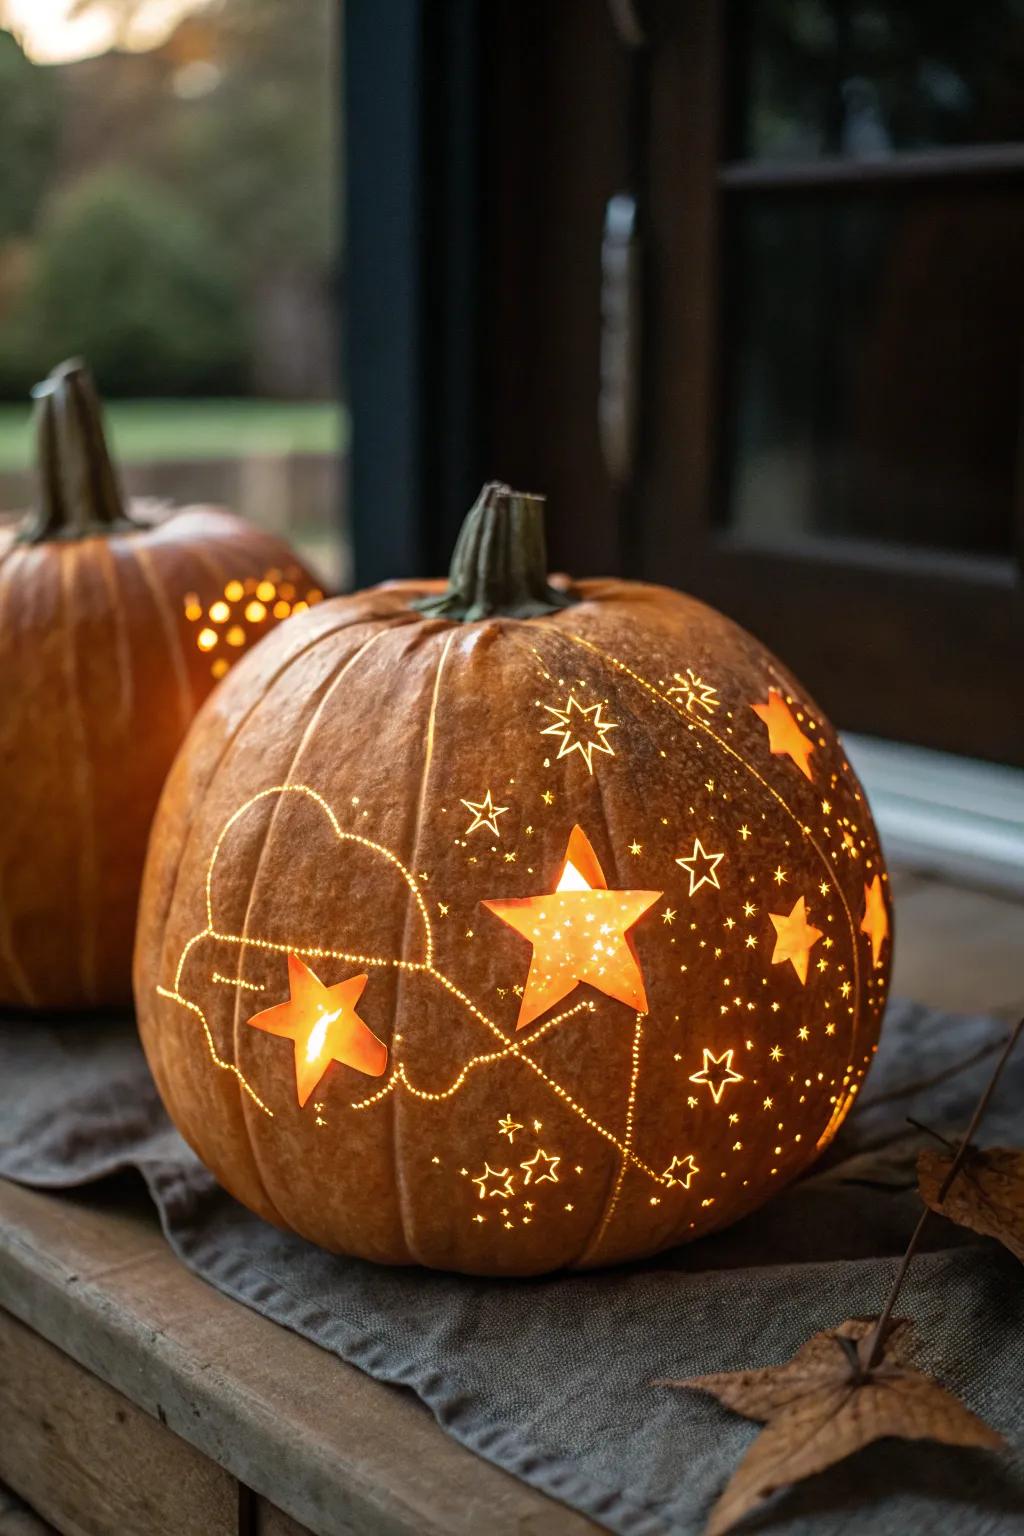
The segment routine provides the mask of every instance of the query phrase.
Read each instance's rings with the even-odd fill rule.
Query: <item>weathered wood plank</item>
[[[187,1272],[171,1254],[148,1207],[107,1210],[81,1199],[45,1195],[0,1181],[0,1304],[317,1536],[519,1536],[583,1536],[596,1526],[469,1453],[449,1439],[411,1394],[387,1387],[218,1293]]]
[[[237,1484],[225,1471],[5,1311],[0,1311],[0,1475],[29,1503],[68,1536],[179,1536],[186,1531],[202,1532],[204,1536],[235,1536],[237,1529]]]

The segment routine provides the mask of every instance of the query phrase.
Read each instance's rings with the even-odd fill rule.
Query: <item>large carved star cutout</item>
[[[808,780],[814,780],[809,761],[815,744],[803,733],[780,692],[772,687],[766,703],[751,705],[753,710],[767,727],[769,740],[769,750],[774,755],[788,755]]]
[[[587,983],[640,1013],[648,1010],[641,969],[627,932],[663,893],[647,890],[610,890],[589,840],[578,825],[570,835],[561,873],[553,893],[530,897],[484,901],[484,905],[534,946],[516,1029],[521,1030],[562,1000],[581,983]]]
[[[822,932],[808,923],[804,898],[800,896],[788,915],[769,914],[776,931],[776,942],[771,964],[781,964],[790,960],[802,984],[806,984],[810,949],[822,938]]]
[[[865,910],[859,931],[867,935],[871,942],[873,966],[879,967],[882,944],[889,935],[889,925],[881,878],[877,874],[870,885],[865,885]]]
[[[288,957],[290,999],[253,1016],[247,1022],[259,1030],[294,1041],[296,1088],[299,1106],[303,1107],[334,1060],[370,1076],[379,1076],[386,1070],[388,1047],[375,1036],[355,1010],[368,979],[365,973],[327,987],[294,951]]]

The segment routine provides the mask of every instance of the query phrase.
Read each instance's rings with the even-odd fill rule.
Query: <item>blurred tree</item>
[[[48,189],[56,161],[60,116],[58,83],[52,72],[31,63],[12,34],[0,31],[0,101],[2,105],[3,153],[0,157],[0,240],[30,233],[40,202]]]
[[[190,184],[209,218],[235,248],[237,257],[250,274],[261,274],[272,266],[308,266],[327,273],[337,237],[331,214],[337,202],[332,141],[337,112],[333,27],[334,7],[323,0],[245,0],[216,0],[205,13],[213,30],[213,63],[219,71],[219,83],[173,119],[168,147],[169,165]]]
[[[176,395],[238,391],[244,379],[247,340],[237,288],[217,242],[195,212],[165,189],[126,171],[102,171],[83,181],[54,203],[42,227],[34,267],[22,304],[9,329],[0,383],[9,392],[21,390],[66,355],[87,357],[102,391],[110,395]]]

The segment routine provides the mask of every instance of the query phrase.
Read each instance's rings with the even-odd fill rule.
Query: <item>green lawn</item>
[[[299,402],[250,399],[158,400],[113,401],[105,406],[106,421],[115,454],[122,463],[231,457],[242,457],[247,454],[338,453],[348,445],[348,416],[343,406],[330,402]],[[27,468],[32,454],[31,406],[0,403],[0,472]]]

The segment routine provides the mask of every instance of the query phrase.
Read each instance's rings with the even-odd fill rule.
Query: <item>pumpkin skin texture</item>
[[[474,599],[437,583],[400,583],[329,601],[269,638],[240,663],[198,716],[165,788],[149,848],[136,949],[135,984],[140,1033],[161,1095],[180,1130],[224,1186],[256,1213],[329,1249],[382,1261],[505,1276],[594,1266],[648,1255],[736,1220],[808,1166],[842,1123],[873,1056],[888,983],[891,940],[888,883],[870,813],[833,730],[792,678],[754,638],[700,602],[660,587],[616,580],[581,581],[538,601],[507,575],[511,492],[490,486],[472,515],[485,513]]]
[[[256,582],[272,568],[293,567],[297,581],[309,582],[286,544],[225,511],[208,507],[187,508],[144,526],[123,511],[100,434],[98,407],[82,369],[67,369],[37,407],[57,433],[43,469],[42,514],[27,523],[32,539],[9,533],[0,545],[0,726],[0,1004],[45,1009],[130,1004],[134,926],[148,831],[167,769],[197,709],[215,685],[214,664],[240,653],[222,634],[210,652],[196,644],[200,625],[184,611],[206,613],[231,580]],[[264,623],[244,625],[246,644],[274,620],[269,613]]]

